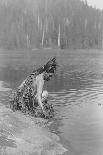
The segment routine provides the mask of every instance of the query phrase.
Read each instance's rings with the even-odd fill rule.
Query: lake
[[[28,52],[28,50],[24,51],[0,51],[0,82],[0,98],[0,102],[2,106],[2,113],[6,106],[9,112],[8,100],[8,96],[10,93],[11,89],[15,89],[22,81],[32,70],[33,68],[45,63],[50,58],[53,56],[57,56],[58,68],[56,73],[51,81],[47,82],[44,89],[47,89],[49,92],[49,102],[53,103],[56,113],[54,119],[46,122],[43,120],[36,119],[37,122],[42,122],[40,126],[44,127],[44,130],[48,128],[48,132],[56,136],[60,139],[57,143],[60,147],[61,150],[63,150],[63,147],[65,151],[53,151],[50,153],[50,148],[48,153],[41,154],[54,155],[59,154],[70,155],[103,155],[103,102],[102,104],[103,98],[103,51],[97,50],[56,50],[47,49],[43,50],[33,50]],[[9,123],[13,119],[14,115],[10,116],[10,111],[9,113]],[[21,119],[22,118],[21,114],[16,113],[17,118]],[[2,146],[0,141],[0,149],[2,152]],[[59,149],[59,147],[54,147],[53,150]],[[20,127],[19,124],[17,128],[19,131]],[[30,121],[28,117],[27,123]],[[14,120],[11,124],[14,125]],[[2,124],[0,128],[2,130]],[[33,130],[31,127],[31,133]],[[12,140],[13,147],[15,147],[13,143]],[[29,154],[33,155],[33,153]],[[4,145],[4,138],[3,143]]]

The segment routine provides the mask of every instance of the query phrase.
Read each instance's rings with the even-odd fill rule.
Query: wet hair
[[[38,75],[44,72],[49,73],[54,73],[56,69],[57,64],[56,61],[56,57],[54,57],[48,61],[45,65],[41,67],[36,70],[33,71],[33,74],[34,72],[37,76]]]

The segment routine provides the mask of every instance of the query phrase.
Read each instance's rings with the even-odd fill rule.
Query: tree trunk
[[[58,38],[58,46],[60,49],[61,44],[60,46],[60,25],[59,23],[59,27]]]
[[[31,47],[30,46],[30,39],[28,33],[26,37],[27,41],[27,48]]]
[[[40,29],[40,18],[38,14],[38,32]]]
[[[43,31],[42,38],[42,49],[44,46],[44,41],[45,31],[45,27],[43,27]]]

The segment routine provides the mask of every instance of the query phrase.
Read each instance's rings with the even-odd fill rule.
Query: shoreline
[[[34,120],[29,117],[24,115],[19,112],[12,112],[8,107],[7,109],[4,105],[0,104],[0,145],[1,146],[0,153],[6,152],[4,153],[7,155],[19,155],[23,153],[27,155],[32,154],[43,155],[41,154],[49,155],[53,154],[54,155],[58,155],[62,154],[67,151],[60,143],[60,139],[56,134],[52,133],[44,127],[42,126],[41,128],[40,124],[40,120],[42,124],[43,123],[42,120],[39,119],[39,123],[38,122],[36,125],[37,120]]]
[[[29,116],[27,116],[17,111],[18,112],[12,112],[12,110],[1,103],[0,104],[0,152],[1,154],[5,153],[5,155],[20,155],[23,153],[26,155],[33,154],[42,155],[58,155],[62,154],[68,150],[61,145],[60,141],[60,137],[53,133],[52,133],[44,126],[42,125],[46,123],[46,120],[38,118],[33,118]],[[6,88],[5,87],[4,94],[6,91],[6,89],[8,90],[8,88]],[[0,85],[2,86],[2,82],[0,82]],[[3,87],[0,87],[0,91],[1,90]]]

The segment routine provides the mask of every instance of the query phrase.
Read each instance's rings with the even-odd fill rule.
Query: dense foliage
[[[86,1],[74,0],[0,0],[0,47],[3,48],[27,48],[50,47],[55,47],[57,46],[61,48],[102,48],[103,46],[103,11],[101,11],[88,5]]]

